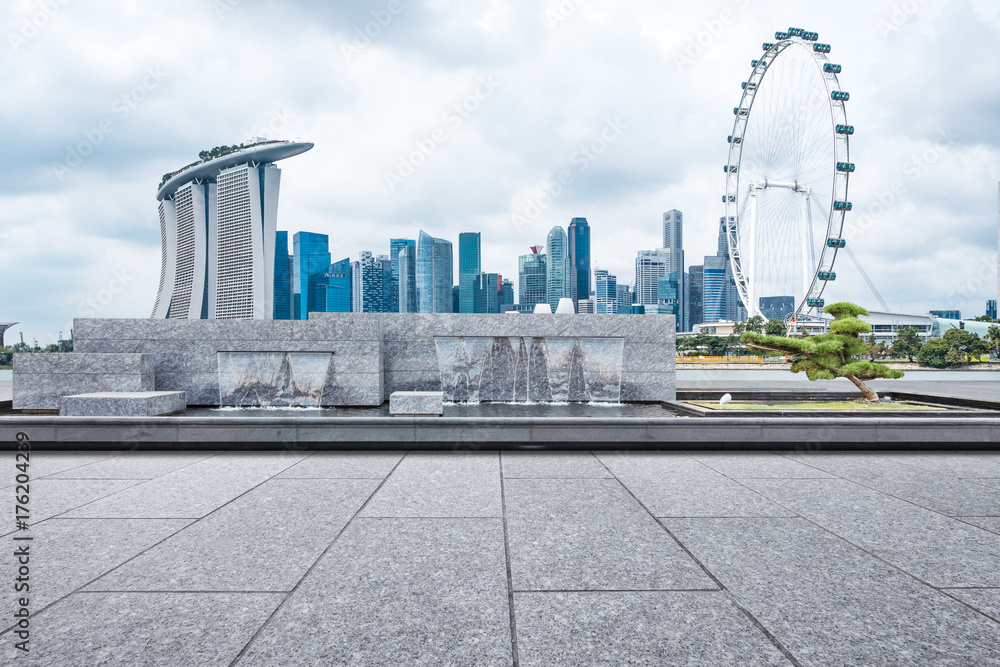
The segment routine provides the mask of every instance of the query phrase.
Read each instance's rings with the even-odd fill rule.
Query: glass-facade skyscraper
[[[616,314],[618,311],[618,299],[617,278],[606,270],[596,269],[594,273],[595,277],[595,299],[594,310],[595,314]]]
[[[408,313],[419,312],[416,284],[416,265],[417,253],[415,243],[400,248],[398,253],[399,275],[399,290],[398,294],[399,312]]]
[[[405,303],[400,297],[401,271],[399,256],[400,252],[405,248],[413,247],[415,251],[415,242],[411,239],[390,239],[390,257],[392,268],[391,288],[394,293],[391,302],[391,310],[387,312],[411,312],[404,309]]]
[[[492,314],[501,312],[502,278],[498,273],[480,273],[476,278],[474,285],[474,313]]]
[[[554,313],[561,298],[571,298],[571,275],[568,248],[568,237],[561,226],[555,226],[549,233],[547,239],[548,244],[546,274],[546,298]]]
[[[579,301],[589,299],[591,292],[590,274],[591,270],[591,251],[590,228],[586,218],[573,218],[568,228],[568,251],[570,263],[571,283],[571,292],[570,296],[573,300],[576,311],[579,312]]]
[[[518,304],[527,305],[533,306],[540,303],[547,303],[547,255],[541,252],[541,248],[536,246],[531,248],[533,253],[519,256],[518,265]]]
[[[689,321],[689,325],[693,328],[695,325],[700,324],[704,321],[703,293],[704,285],[704,265],[689,266],[687,280],[687,297]]]
[[[656,250],[639,251],[636,258],[635,283],[633,298],[633,303],[645,305],[656,305],[659,301],[659,277],[669,274],[669,252],[664,249]]]
[[[476,232],[459,233],[459,260],[460,313],[476,313],[474,293],[476,280],[481,272],[481,234]]]
[[[418,308],[420,313],[446,313],[453,312],[453,248],[451,242],[432,237],[421,229],[417,246],[416,280]]]
[[[724,257],[716,256],[708,256],[704,257],[702,294],[703,298],[703,323],[712,323],[730,319],[728,311],[729,277],[730,273],[728,260]]]
[[[397,312],[392,310],[395,306],[398,294],[393,283],[393,264],[388,254],[375,257],[371,251],[363,251],[360,255],[360,260],[352,271],[353,276],[359,279],[359,284],[353,287],[354,301],[352,308],[354,312],[375,313]]]
[[[275,237],[274,282],[273,294],[274,298],[273,320],[288,320],[292,318],[292,306],[291,257],[288,251],[288,231],[277,231]]]
[[[329,266],[325,274],[326,281],[325,294],[325,307],[324,312],[337,313],[347,313],[352,312],[352,276],[351,261],[348,257]]]
[[[669,274],[677,273],[679,288],[677,314],[677,331],[690,331],[688,306],[686,302],[685,267],[683,244],[683,214],[676,210],[671,210],[663,214],[663,248],[668,251],[669,258],[667,272]]]
[[[318,286],[326,280],[325,273],[331,263],[331,255],[329,251],[329,239],[327,235],[308,232],[296,232],[293,237],[292,305],[293,309],[292,319],[307,320],[309,312],[324,312],[326,307],[325,299],[320,299]]]

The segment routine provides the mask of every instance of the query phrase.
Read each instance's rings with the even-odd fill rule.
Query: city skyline
[[[594,263],[627,281],[636,249],[658,246],[657,218],[672,207],[685,212],[687,264],[713,253],[731,112],[762,43],[788,24],[817,30],[845,70],[841,80],[852,93],[853,159],[859,167],[850,187],[855,210],[848,218],[847,240],[892,309],[902,313],[954,308],[975,315],[996,292],[996,184],[1000,163],[997,92],[983,83],[1000,49],[1000,12],[987,2],[921,3],[914,13],[853,1],[834,14],[817,7],[727,1],[683,8],[629,0],[609,9],[572,3],[572,12],[526,2],[462,12],[450,4],[406,7],[362,47],[354,43],[383,3],[316,8],[295,2],[261,6],[250,3],[184,4],[185,11],[127,2],[123,11],[65,5],[30,37],[5,51],[6,112],[0,121],[9,140],[0,204],[0,282],[16,285],[30,275],[31,293],[4,295],[0,317],[20,321],[26,337],[49,343],[77,317],[148,317],[159,278],[159,221],[149,204],[151,183],[204,148],[253,136],[308,137],[318,148],[285,165],[278,230],[327,233],[334,258],[352,256],[423,227],[454,241],[460,231],[478,230],[485,240],[482,267],[513,277],[525,247],[543,242],[548,229],[584,215],[594,229],[615,230]],[[311,29],[287,49],[244,49],[269,26],[308,18]],[[876,303],[852,264],[838,262],[838,279],[825,298]],[[4,18],[8,34],[19,36],[33,16],[28,5],[12,4]],[[233,55],[222,70],[205,66],[221,48]],[[942,46],[958,42],[969,45],[959,54]],[[936,94],[926,96],[926,77],[935,80]]]

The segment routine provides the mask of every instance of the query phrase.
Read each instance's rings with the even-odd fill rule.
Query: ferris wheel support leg
[[[746,277],[748,301],[750,303],[745,304],[748,318],[753,317],[758,309],[758,305],[755,293],[757,251],[757,224],[758,194],[756,190],[751,190],[750,215],[750,251],[747,260],[747,268]]]

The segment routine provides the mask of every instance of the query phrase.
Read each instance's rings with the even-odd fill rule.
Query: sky
[[[516,279],[517,256],[544,242],[550,228],[586,216],[592,228],[592,264],[632,283],[636,251],[660,247],[664,211],[682,210],[687,265],[715,253],[733,112],[762,43],[791,26],[817,31],[843,69],[841,87],[850,92],[851,159],[855,164],[845,238],[892,311],[917,314],[933,309],[960,309],[965,316],[981,315],[997,291],[998,182],[1000,178],[1000,5],[982,0],[811,3],[757,0],[707,0],[696,4],[647,0],[383,0],[324,3],[289,0],[103,0],[12,0],[3,4],[0,54],[0,321],[19,321],[5,339],[48,342],[67,335],[74,317],[149,317],[161,271],[156,189],[162,175],[197,160],[198,151],[256,136],[315,142],[314,150],[283,162],[278,229],[328,233],[335,261],[367,250],[387,255],[389,238],[416,238],[420,229],[456,243],[460,231],[482,232],[482,269]],[[855,267],[842,256],[826,298],[880,308]]]

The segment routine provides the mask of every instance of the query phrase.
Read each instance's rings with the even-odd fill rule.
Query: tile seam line
[[[151,481],[180,471],[203,462],[213,459],[226,453],[225,451],[215,451],[215,452],[178,468],[147,478],[116,478],[110,477],[106,478],[98,477],[82,478],[46,476],[45,479],[71,479],[94,480],[121,480],[126,481],[136,479],[144,481]],[[144,452],[140,450],[135,449],[126,451],[117,455],[115,449],[107,458],[82,466],[57,473],[53,473],[53,475],[58,475],[71,470],[77,471],[82,467],[86,467],[100,463],[106,463],[111,460],[123,457],[129,454],[136,454],[141,456]]]
[[[924,580],[915,574],[906,570],[901,566],[895,564],[829,529],[806,516],[798,515],[798,518],[818,528],[822,531],[851,546],[880,562],[934,591],[960,602],[964,606],[994,622],[1000,621],[967,603],[951,595],[942,587],[935,586]],[[768,497],[768,499],[782,507],[786,507],[775,500]],[[849,482],[852,480],[843,480]]]
[[[736,597],[700,560],[665,526],[661,520],[654,516],[647,506],[639,500],[628,486],[591,450],[591,452],[621,486],[640,506],[675,542],[705,573],[711,580],[715,582],[719,589],[736,608],[741,611],[760,632],[796,667],[803,667],[803,665],[763,623],[738,601]]]
[[[257,629],[229,664],[229,667],[234,667],[242,660],[279,612],[282,610],[309,575],[331,550],[346,530],[368,505],[411,452],[405,450],[399,460],[376,487],[365,501],[348,520],[323,551],[315,560],[272,612]]]
[[[188,523],[164,538],[144,549],[130,558],[111,569],[101,574],[95,578],[83,584],[77,588],[31,614],[31,617],[43,612],[73,595],[82,591],[82,589],[98,581],[104,577],[134,560],[160,545],[201,520],[208,517],[271,480],[275,476],[273,475],[263,481],[228,501],[211,512],[201,517],[193,519],[187,518],[164,518],[161,520],[189,521]],[[130,519],[133,517],[104,517],[99,519],[107,520],[110,519]],[[0,632],[1,637],[17,626],[12,626]],[[61,518],[61,514],[54,517],[50,517],[47,519]],[[126,487],[123,491],[133,488],[138,484],[131,487]],[[73,520],[73,517],[67,517],[63,520]],[[213,456],[202,460],[204,461],[215,457]]]
[[[857,480],[839,475],[832,478],[795,478],[801,480],[829,480],[834,479],[857,485],[864,488],[908,504],[921,509],[937,514],[946,518],[955,520],[965,523],[959,517],[964,515],[950,515],[940,510],[925,506],[915,501],[898,496],[891,492],[878,488]],[[729,478],[738,483],[744,486],[739,479],[751,479],[749,478]],[[948,482],[949,476],[937,474],[943,480]],[[993,532],[978,526],[975,527],[988,532]],[[872,455],[876,458],[881,458],[876,455]],[[934,472],[932,471],[922,471],[925,472]],[[776,502],[769,498],[772,502]]]
[[[501,506],[505,559],[508,599],[509,619],[511,638],[512,667],[519,667],[520,663],[519,649],[517,637],[516,616],[512,570],[512,565],[505,491],[505,481],[502,452],[498,452],[499,475],[500,479]]]

